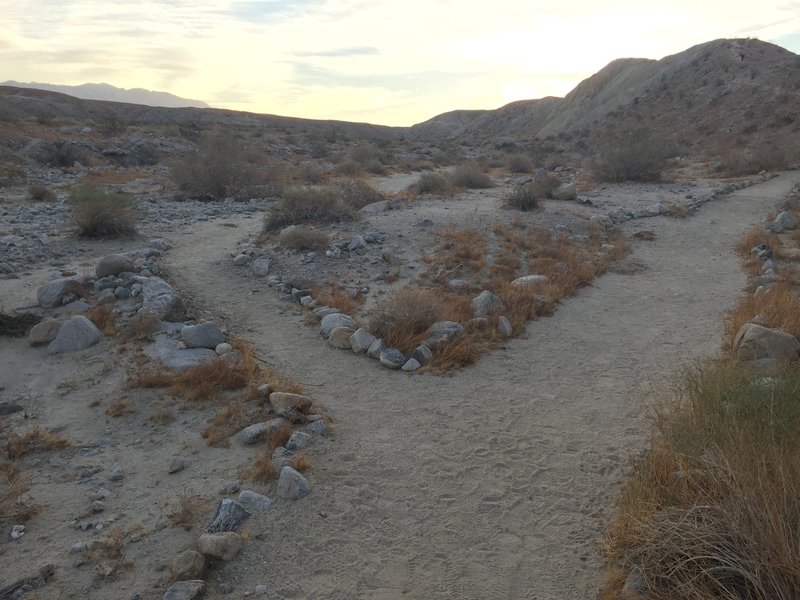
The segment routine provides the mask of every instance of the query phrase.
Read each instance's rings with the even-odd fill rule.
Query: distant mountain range
[[[149,106],[173,108],[189,107],[196,108],[210,108],[207,104],[201,101],[182,98],[172,94],[164,92],[152,91],[140,88],[126,89],[117,87],[104,83],[89,83],[73,86],[42,83],[22,83],[14,81],[7,81],[0,84],[0,85],[57,92],[83,99],[131,103]]]

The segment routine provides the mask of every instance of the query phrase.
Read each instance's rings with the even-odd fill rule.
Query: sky
[[[800,1],[684,0],[394,0],[173,0],[156,2],[144,0],[0,0],[0,80],[74,85],[91,82],[156,90],[204,101],[215,107],[299,117],[371,122],[407,126],[453,109],[492,109],[515,100],[565,95],[578,83],[618,57],[659,58],[717,38],[755,37],[800,53]]]

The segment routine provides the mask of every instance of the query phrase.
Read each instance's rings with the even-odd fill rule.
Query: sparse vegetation
[[[179,497],[176,505],[167,516],[171,525],[174,527],[180,526],[189,531],[193,528],[197,520],[204,509],[205,501],[201,496],[192,491],[185,490]]]
[[[787,169],[792,161],[797,159],[797,155],[793,156],[785,145],[770,143],[765,143],[741,150],[733,148],[725,149],[721,154],[717,169],[723,176],[734,177],[756,174],[762,171],[774,172]]]
[[[465,163],[456,167],[450,175],[451,181],[456,187],[470,189],[483,189],[493,187],[494,184],[492,180],[477,163]]]
[[[60,434],[47,431],[38,426],[35,426],[24,433],[18,434],[10,431],[6,447],[7,455],[9,459],[17,459],[27,454],[39,453],[57,449],[63,449],[70,446],[71,442]]]
[[[317,230],[305,227],[298,227],[280,234],[277,242],[282,246],[289,249],[306,251],[311,250],[321,251],[329,247],[330,243],[330,239],[328,235]]]
[[[598,181],[610,182],[631,181],[659,181],[668,162],[675,152],[673,145],[667,140],[659,135],[645,130],[637,130],[607,144],[598,149],[598,155],[592,164],[592,170],[595,177]]]
[[[278,202],[271,206],[265,218],[264,231],[269,232],[289,226],[310,223],[328,223],[340,221],[352,221],[358,218],[357,208],[347,202],[341,188],[329,187],[297,187],[287,188]]]
[[[510,154],[506,160],[507,169],[513,173],[531,173],[534,169],[532,158],[525,154]]]
[[[108,304],[104,304],[96,307],[88,311],[86,315],[89,320],[106,336],[114,336],[116,329],[116,316],[112,307]]]
[[[15,314],[8,314],[0,312],[0,336],[17,337],[22,337],[27,336],[31,328],[41,320],[39,316],[27,313]]]
[[[438,172],[426,172],[421,175],[415,184],[411,186],[413,191],[417,194],[426,194],[441,195],[449,193],[452,189],[452,182],[446,174]]]
[[[119,339],[122,342],[135,341],[147,341],[152,340],[152,336],[161,325],[161,321],[155,313],[149,312],[142,312],[131,317],[127,324],[122,328],[119,334]]]
[[[362,304],[364,300],[363,296],[356,290],[348,290],[337,284],[331,284],[329,285],[316,285],[310,286],[312,294],[320,306],[328,306],[336,308],[345,314],[354,314]]]
[[[33,183],[28,188],[28,192],[31,199],[38,202],[52,202],[56,200],[56,194],[49,188],[41,184]]]
[[[504,205],[511,208],[523,211],[532,211],[540,209],[540,197],[537,193],[536,187],[532,182],[523,186],[515,186],[506,196],[504,200]]]
[[[98,188],[88,187],[82,187],[70,192],[69,197],[71,212],[71,219],[79,236],[93,238],[112,238],[130,236],[136,232],[136,214],[133,207],[133,201],[129,196],[119,193],[106,192]]]

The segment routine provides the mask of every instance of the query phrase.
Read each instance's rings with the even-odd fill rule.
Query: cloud
[[[335,49],[324,51],[303,51],[293,53],[293,56],[302,57],[342,57],[365,56],[371,56],[378,55],[382,52],[378,48],[370,46],[355,46],[343,48]]]
[[[321,2],[321,0],[241,0],[233,2],[227,9],[221,11],[225,14],[237,19],[249,22],[254,22],[267,20],[279,16],[290,16]]]

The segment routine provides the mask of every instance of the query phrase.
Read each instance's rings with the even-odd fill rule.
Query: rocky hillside
[[[286,133],[307,133],[325,136],[373,140],[398,138],[404,129],[362,123],[328,120],[316,120],[266,115],[228,110],[190,107],[180,108],[153,107],[140,104],[81,99],[69,95],[36,89],[30,89],[8,86],[0,86],[0,121],[13,121],[22,119],[55,120],[69,119],[78,122],[103,122],[114,121],[128,125],[181,125],[202,128],[217,125],[258,129],[273,129]]]
[[[58,85],[42,83],[22,83],[14,81],[0,82],[0,86],[8,86],[38,89],[66,94],[83,99],[121,102],[173,108],[187,107],[202,108],[210,108],[205,102],[183,98],[166,92],[154,91],[139,88],[125,89],[102,83],[89,83],[78,85]]]
[[[586,139],[603,137],[616,131],[644,126],[661,131],[688,146],[702,144],[711,138],[717,143],[767,138],[790,138],[800,126],[800,56],[773,44],[751,39],[722,39],[695,46],[683,52],[656,61],[647,59],[618,59],[584,81],[565,97],[515,102],[492,111],[459,111],[443,114],[411,128],[410,137],[427,140],[444,139],[475,141],[508,138],[520,140],[552,137],[568,140],[575,137]]]

